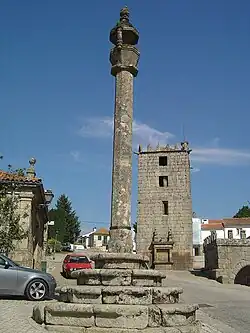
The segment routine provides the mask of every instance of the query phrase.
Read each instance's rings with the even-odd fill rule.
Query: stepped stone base
[[[68,303],[87,304],[109,304],[132,305],[143,305],[160,304],[164,304],[179,303],[179,297],[183,292],[183,288],[151,287],[120,286],[86,286],[75,286],[73,287],[67,286],[57,289],[56,291],[59,295],[59,301]]]
[[[184,291],[180,288],[172,288],[162,287],[162,280],[167,276],[163,273],[155,270],[143,269],[146,257],[128,253],[105,253],[94,256],[96,269],[75,271],[71,275],[77,279],[77,286],[66,286],[56,289],[60,302],[47,305],[36,305],[33,310],[33,319],[38,323],[44,326],[48,331],[55,332],[111,333],[201,333],[201,325],[196,320],[195,313],[199,306],[179,304],[180,295]]]
[[[77,285],[88,285],[121,286],[127,286],[131,285],[138,286],[161,286],[163,280],[166,276],[164,273],[157,271],[149,269],[150,270],[134,269],[93,269],[89,270],[85,269],[72,272],[71,276],[74,278],[77,278]]]
[[[183,332],[189,333],[194,332],[199,332],[199,325],[195,319],[195,312],[199,307],[196,305],[172,305],[168,304],[160,305],[151,305],[147,306],[143,305],[115,305],[97,304],[93,305],[87,304],[78,304],[52,303],[48,305],[40,305],[34,307],[33,314],[33,318],[36,322],[45,324],[46,328],[52,331],[60,327],[61,331],[66,330],[70,327],[69,332],[79,331],[80,332],[126,332],[131,333],[139,331],[140,332]]]

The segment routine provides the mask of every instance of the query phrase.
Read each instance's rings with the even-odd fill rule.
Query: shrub
[[[48,244],[49,252],[53,252],[53,251],[57,252],[61,252],[62,246],[61,242],[53,238],[52,238],[48,240]]]

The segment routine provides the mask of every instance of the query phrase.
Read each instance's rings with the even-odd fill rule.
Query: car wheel
[[[44,281],[40,279],[33,279],[27,286],[26,291],[26,295],[29,300],[36,301],[42,301],[47,297],[48,293],[48,287],[45,281]]]

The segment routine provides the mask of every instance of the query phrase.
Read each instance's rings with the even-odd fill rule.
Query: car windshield
[[[71,258],[70,256],[69,262],[72,263],[89,263],[89,259],[85,256],[72,256]]]
[[[1,255],[1,256],[4,260],[9,262],[10,264],[14,266],[18,266],[19,268],[20,265],[16,263],[6,256],[2,254]]]

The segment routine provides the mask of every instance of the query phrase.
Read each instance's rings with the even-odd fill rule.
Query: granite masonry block
[[[131,306],[123,305],[95,305],[94,308],[95,318],[95,322],[97,327],[108,328],[118,328],[143,329],[148,326],[148,306],[130,305]]]

